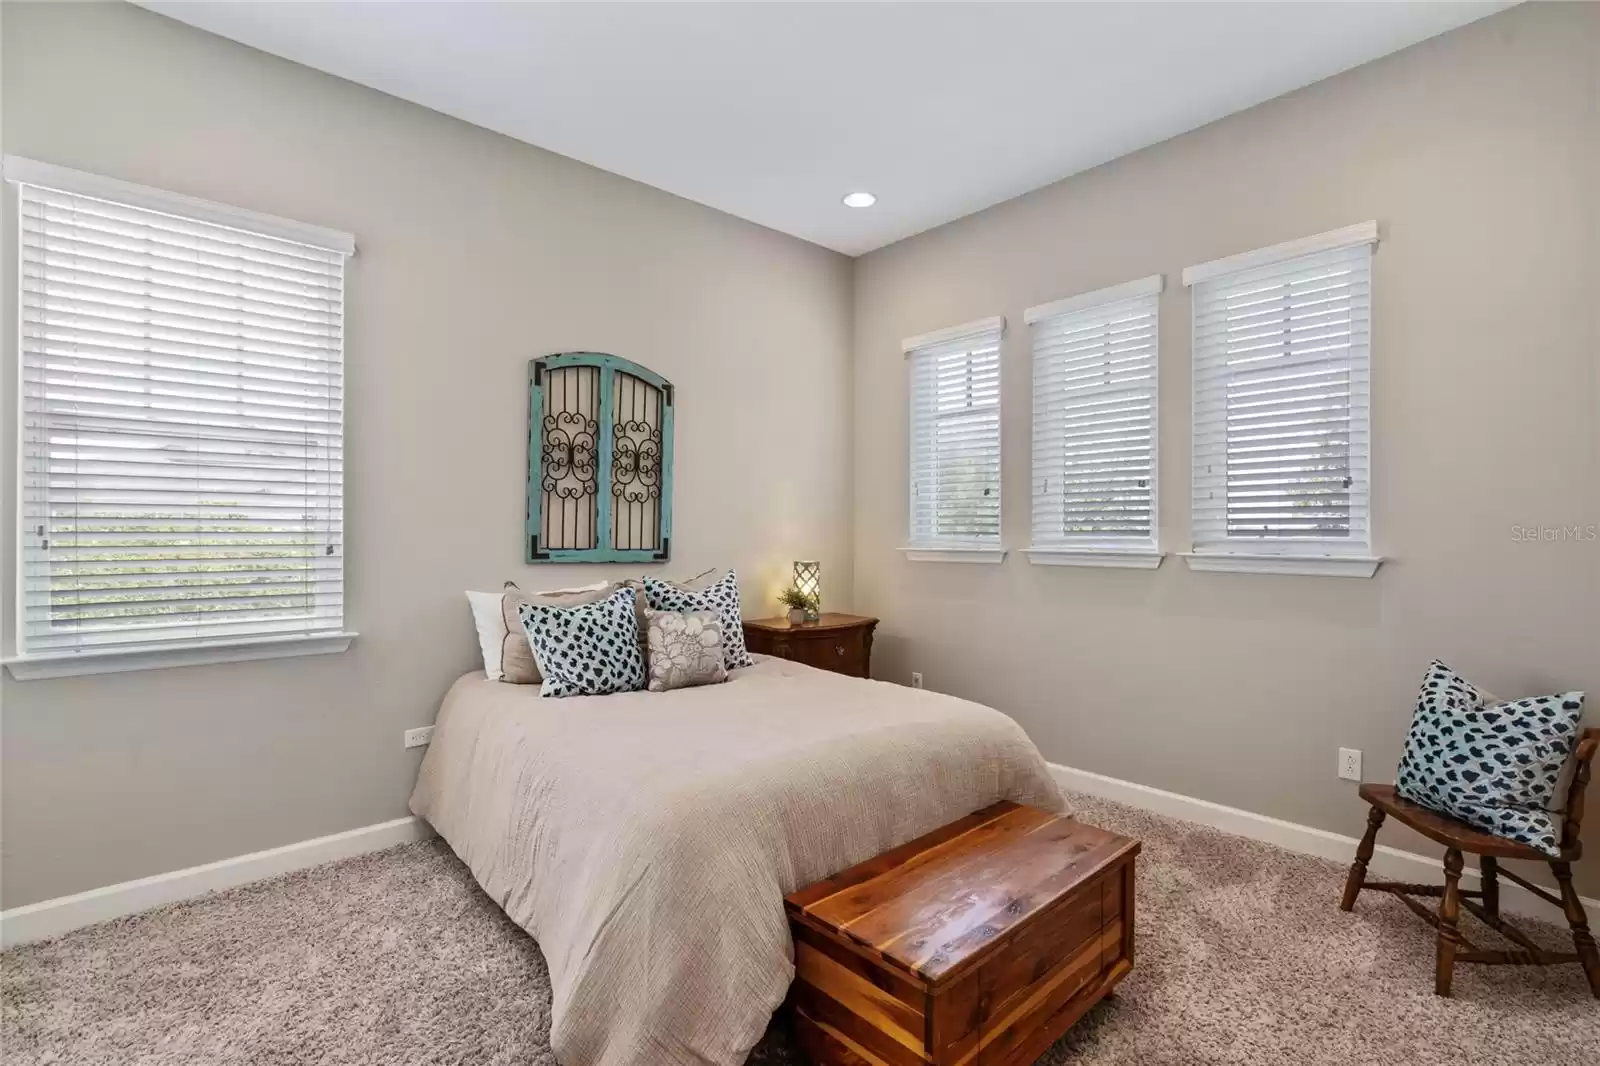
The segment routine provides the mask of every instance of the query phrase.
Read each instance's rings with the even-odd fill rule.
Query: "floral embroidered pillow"
[[[727,676],[722,637],[722,624],[717,613],[712,611],[686,612],[646,610],[648,650],[647,688],[655,692],[724,682]]]

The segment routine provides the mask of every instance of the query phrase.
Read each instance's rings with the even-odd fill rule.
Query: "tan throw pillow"
[[[545,592],[525,593],[508,581],[501,602],[501,613],[507,631],[503,640],[501,661],[502,681],[513,684],[540,684],[543,679],[519,615],[519,607],[525,603],[541,606],[576,607],[606,599],[616,588],[609,583],[595,589],[554,590]]]
[[[648,626],[646,610],[647,603],[643,580],[638,578],[630,578],[617,583],[622,587],[631,588],[635,593],[635,603],[639,649],[648,669]]]
[[[640,652],[648,667],[649,657],[647,610],[648,602],[645,583],[643,578],[628,578],[616,584],[633,589],[636,595],[636,613],[638,625],[638,638]],[[691,591],[706,587],[715,580],[716,570],[708,570],[685,582],[668,582],[676,587],[687,591]]]
[[[648,648],[647,675],[649,691],[656,692],[723,682],[727,677],[723,656],[721,623],[716,612],[679,612],[646,610]]]

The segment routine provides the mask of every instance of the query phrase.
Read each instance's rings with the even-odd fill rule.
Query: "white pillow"
[[[502,650],[507,631],[503,620],[502,603],[504,591],[490,592],[467,591],[465,595],[468,599],[478,637],[485,671],[489,680],[499,681],[503,677],[502,664]],[[609,582],[602,581],[575,588],[535,593],[532,595],[551,595],[597,591],[606,588]]]

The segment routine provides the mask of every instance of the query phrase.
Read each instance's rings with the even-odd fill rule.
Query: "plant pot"
[[[787,618],[790,625],[799,625],[806,621],[806,612],[799,608],[790,608],[787,613]]]

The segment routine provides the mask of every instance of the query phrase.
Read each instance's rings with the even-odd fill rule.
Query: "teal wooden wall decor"
[[[662,562],[670,556],[674,398],[673,386],[658,375],[624,358],[603,353],[575,352],[536,358],[530,362],[529,446],[525,538],[528,562]]]

